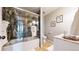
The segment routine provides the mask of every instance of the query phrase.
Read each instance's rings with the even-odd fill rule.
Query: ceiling
[[[24,9],[24,10],[28,10],[35,13],[39,14],[40,8],[38,7],[18,7]]]
[[[43,12],[44,16],[57,9],[59,8],[57,7],[42,7]]]
[[[40,12],[40,7],[18,7],[25,10],[28,10],[35,13],[39,14]],[[42,7],[43,12],[44,16],[57,9],[59,8],[57,7]]]

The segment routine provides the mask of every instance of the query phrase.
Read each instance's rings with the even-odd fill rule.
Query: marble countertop
[[[66,39],[63,38],[64,34],[59,34],[61,35],[54,36],[54,38],[62,40],[73,43],[79,44],[79,41],[77,41]]]

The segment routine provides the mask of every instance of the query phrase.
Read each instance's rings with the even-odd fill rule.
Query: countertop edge
[[[79,41],[75,41],[62,38],[64,35],[65,34],[59,34],[61,35],[54,36],[54,40],[55,38],[58,39],[69,42],[77,44],[79,44]]]

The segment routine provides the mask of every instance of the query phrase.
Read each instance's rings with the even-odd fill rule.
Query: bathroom
[[[79,50],[78,48],[77,48],[79,43],[78,42],[78,40],[72,38],[75,38],[77,35],[77,39],[79,38],[78,36],[79,32],[78,27],[79,23],[77,22],[79,22],[78,17],[79,13],[77,12],[79,12],[79,8],[77,7],[3,7],[1,8],[2,12],[3,13],[0,13],[1,14],[3,15],[1,16],[0,16],[2,19],[2,24],[0,24],[1,25],[3,29],[1,29],[1,33],[0,33],[3,37],[2,36],[3,40],[0,41],[1,47],[0,45],[1,49],[0,50],[7,51],[47,51],[62,50],[60,51],[67,50],[69,51],[74,50]],[[69,38],[74,40],[68,40],[66,39],[70,39]],[[68,42],[63,42],[66,41]],[[76,42],[77,44],[75,44]],[[64,44],[64,48],[63,46]],[[65,40],[62,40],[63,39]]]

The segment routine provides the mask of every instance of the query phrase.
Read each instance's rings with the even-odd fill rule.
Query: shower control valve
[[[5,39],[5,36],[0,36],[0,39]]]

